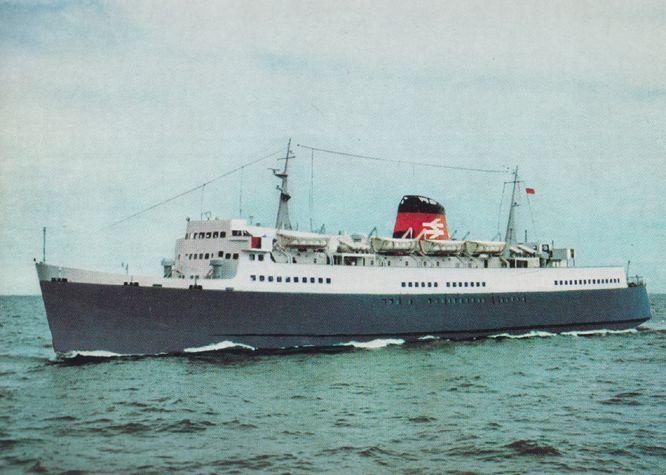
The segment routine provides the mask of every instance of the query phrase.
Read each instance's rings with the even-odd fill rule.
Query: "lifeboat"
[[[304,235],[294,233],[278,232],[276,236],[279,245],[284,248],[292,248],[316,250],[323,250],[327,248],[330,239],[327,237],[316,235]]]
[[[420,250],[424,255],[433,256],[456,255],[461,253],[464,249],[465,245],[465,241],[443,240],[421,240],[419,243]]]
[[[465,241],[465,252],[469,255],[481,255],[479,254],[497,255],[502,253],[506,245],[506,242],[482,241]]]
[[[413,239],[390,238],[376,237],[371,238],[371,247],[374,252],[382,254],[410,254],[416,252],[418,249],[418,241]]]

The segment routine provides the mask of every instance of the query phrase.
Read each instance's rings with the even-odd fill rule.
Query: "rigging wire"
[[[310,231],[313,232],[313,217],[314,195],[314,150],[311,150],[310,171],[310,179],[309,202],[310,226]]]
[[[434,168],[439,168],[487,173],[499,173],[504,174],[508,172],[508,167],[503,170],[455,166],[437,164],[425,162],[416,162],[405,160],[392,159],[351,153],[313,147],[301,144],[297,144],[297,147],[308,149],[312,151],[316,151],[330,154],[352,158],[357,158],[369,160],[386,162],[404,164]]]
[[[258,163],[268,159],[278,154],[283,152],[283,150],[279,150],[245,163],[244,164],[209,180],[202,184],[196,186],[177,194],[165,199],[146,208],[102,227],[98,230],[104,230],[115,226],[136,217],[148,212],[156,208],[175,200],[181,197],[203,188],[207,185],[233,174],[244,168]],[[203,193],[202,195],[202,208],[203,206]]]
[[[531,219],[533,228],[534,230],[535,236],[538,236],[538,232],[536,226],[533,213],[532,211],[531,204],[529,196],[530,195],[526,193],[526,196]]]
[[[497,228],[497,237],[498,235],[501,239],[501,221],[502,207],[506,188],[507,182],[504,182],[498,211]]]

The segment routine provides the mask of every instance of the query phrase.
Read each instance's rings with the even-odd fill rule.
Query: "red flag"
[[[532,188],[527,187],[525,190],[527,194],[531,194],[533,195],[535,194],[535,190],[536,189]]]

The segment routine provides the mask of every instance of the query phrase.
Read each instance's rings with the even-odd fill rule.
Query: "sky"
[[[666,3],[659,1],[425,1],[247,2],[207,1],[0,1],[0,241],[0,294],[33,294],[39,291],[32,260],[42,255],[42,227],[47,227],[46,258],[49,263],[115,272],[128,262],[133,274],[160,274],[160,258],[173,256],[175,240],[184,235],[186,217],[199,218],[203,209],[218,217],[252,217],[253,221],[273,225],[278,201],[276,181],[267,168],[282,163],[271,159],[219,180],[198,191],[115,226],[109,224],[264,155],[285,151],[288,142],[400,160],[483,168],[518,167],[522,180],[537,191],[520,213],[530,237],[577,249],[577,265],[630,265],[630,273],[645,275],[651,292],[666,292]],[[402,194],[423,194],[444,203],[451,231],[477,239],[492,239],[504,226],[506,207],[499,209],[507,176],[356,160],[296,148],[291,179],[292,219],[302,230],[325,225],[327,231],[391,233],[397,205]]]

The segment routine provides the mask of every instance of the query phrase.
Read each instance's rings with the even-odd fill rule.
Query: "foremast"
[[[282,229],[291,230],[292,228],[289,215],[289,201],[291,197],[288,190],[288,164],[290,159],[295,158],[291,153],[290,145],[291,143],[291,139],[289,139],[286,156],[284,158],[284,168],[282,172],[276,169],[272,169],[275,176],[281,179],[281,185],[276,186],[280,192],[279,203],[275,227],[277,229]]]

